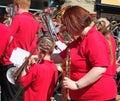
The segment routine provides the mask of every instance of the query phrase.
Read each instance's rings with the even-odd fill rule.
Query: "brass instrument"
[[[67,55],[65,63],[65,72],[63,69],[63,79],[65,76],[68,77],[70,76],[70,49],[68,47],[67,54]],[[63,88],[62,89],[62,101],[68,101],[69,95],[69,89]]]
[[[47,8],[52,10],[53,11],[49,12],[45,9],[44,10],[40,10],[40,11],[34,13],[33,16],[37,21],[39,23],[43,24],[44,26],[43,30],[44,34],[43,32],[44,36],[46,36],[51,37],[55,43],[55,41],[58,41],[57,34],[55,30],[55,27],[52,20],[52,16],[51,18],[52,14],[56,11],[54,10],[58,10],[55,8],[51,8],[53,9],[49,8]],[[37,18],[36,16],[37,14]],[[43,36],[42,34],[41,36]]]
[[[15,84],[15,82],[20,76],[24,68],[26,68],[28,64],[29,60],[36,50],[37,49],[37,45],[32,51],[30,54],[23,63],[20,67],[12,67],[9,69],[8,69],[6,74],[7,78],[10,83]]]
[[[21,74],[24,68],[26,68],[28,64],[29,60],[34,53],[38,47],[39,44],[41,40],[41,37],[38,37],[37,45],[36,46],[32,51],[30,54],[23,63],[20,67],[12,67],[7,70],[6,74],[7,78],[10,83],[15,84],[15,80],[17,80]],[[39,29],[38,32],[39,35],[43,33],[41,29]],[[39,59],[36,61],[39,62]]]
[[[8,81],[9,81],[14,84],[15,84],[15,81],[18,80],[21,75],[21,74],[24,69],[26,70],[27,68],[27,66],[31,57],[38,48],[41,50],[40,54],[39,54],[37,59],[36,62],[36,63],[40,63],[42,61],[40,60],[44,60],[43,59],[46,54],[47,53],[51,53],[53,50],[55,46],[55,44],[51,37],[43,36],[42,36],[38,39],[36,47],[34,48],[30,54],[19,68],[15,67],[8,69],[7,74]],[[11,70],[12,68],[12,72]],[[12,76],[9,76],[10,75]],[[12,81],[14,82],[11,82]]]
[[[10,83],[15,84],[15,81],[19,79],[23,70],[26,68],[27,68],[27,67],[29,60],[36,50],[37,49],[37,45],[32,51],[30,54],[23,63],[20,67],[12,67],[9,69],[8,69],[6,74],[7,78]],[[23,89],[24,88],[20,87],[14,96],[11,100],[12,101],[16,101],[16,100],[18,96],[23,90]]]
[[[60,29],[59,34],[65,44],[67,45],[73,41],[74,40],[71,36],[69,32],[62,26],[60,26]],[[52,18],[56,20],[56,22],[60,23],[61,22],[61,18],[67,8],[71,7],[70,6],[66,6],[60,9],[54,14]]]
[[[45,34],[46,36],[50,36],[52,39],[53,37],[53,41],[57,41],[58,39],[56,35],[56,33],[54,29],[55,28],[53,24],[52,20],[49,14],[45,12],[44,12],[39,15],[39,16],[41,20],[41,23],[44,25],[45,29]]]
[[[45,12],[44,12],[39,15],[39,16],[41,20],[41,22],[44,26],[45,28],[44,35],[47,36],[51,37],[54,42],[57,42],[58,40],[58,38],[57,33],[55,29],[57,27],[55,27],[51,18],[49,14]],[[55,49],[61,51],[61,49],[56,43],[55,48]]]
[[[110,22],[103,18],[101,19],[102,18],[98,19],[99,20],[95,21],[95,25],[99,31],[103,33],[104,34],[105,34],[109,31],[113,33],[118,27],[120,24],[120,23],[117,23],[117,21],[112,21]]]
[[[4,16],[5,20],[3,23],[7,26],[10,26],[11,25],[14,14],[14,9],[13,4],[8,4],[10,5],[6,6],[6,11],[7,13],[5,17]]]
[[[33,54],[36,50],[38,47],[40,49],[40,53],[39,53],[37,62],[35,63],[41,63],[41,62],[44,58],[46,54],[47,53],[51,54],[52,50],[53,51],[55,44],[50,37],[43,36],[39,38],[36,46],[32,51],[25,61],[14,74],[12,73],[10,74],[14,76],[13,77],[12,79],[17,80],[19,79],[23,70],[26,69],[27,66],[29,62],[29,60]],[[17,92],[14,97],[11,101],[16,101],[16,99],[23,89],[24,88],[20,88]],[[8,71],[9,73],[9,70]]]

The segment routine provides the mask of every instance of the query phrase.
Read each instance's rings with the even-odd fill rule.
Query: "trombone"
[[[15,84],[15,81],[18,80],[23,70],[26,69],[28,64],[29,60],[32,56],[36,50],[37,49],[37,45],[32,51],[30,54],[23,63],[20,67],[12,67],[7,70],[6,74],[7,78],[10,83]]]
[[[41,38],[38,38],[37,44],[35,48],[34,48],[30,54],[23,63],[20,67],[12,67],[7,70],[6,75],[8,80],[11,84],[15,84],[15,80],[16,82],[17,78],[18,80],[23,70],[26,69],[28,64],[29,60],[37,49],[38,46],[40,42]],[[38,32],[38,34],[41,34],[42,33],[42,29],[41,28]],[[39,62],[39,59],[36,61]]]

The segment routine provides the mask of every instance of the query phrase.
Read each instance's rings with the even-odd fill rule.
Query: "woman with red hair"
[[[53,57],[56,62],[60,62],[65,58],[69,48],[70,50],[70,77],[64,77],[63,82],[63,87],[69,89],[69,94],[71,101],[115,101],[117,93],[116,84],[114,77],[116,69],[112,67],[111,62],[110,49],[109,44],[104,35],[100,32],[97,29],[93,24],[92,26],[92,19],[89,12],[79,6],[70,6],[72,7],[68,7],[62,17],[62,22],[64,29],[65,27],[67,32],[68,31],[70,36],[74,39],[68,46],[65,50],[60,53],[59,56],[56,54],[53,55]],[[114,56],[115,50],[115,46],[112,46],[113,54]],[[115,60],[115,56],[111,57]],[[116,61],[111,61],[114,62]]]

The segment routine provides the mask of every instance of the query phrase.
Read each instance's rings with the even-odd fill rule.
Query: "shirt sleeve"
[[[1,34],[0,39],[0,58],[2,56],[5,51],[5,49],[6,49],[8,44],[10,40],[10,31],[9,30],[5,25],[1,24],[0,27],[1,27],[0,30],[0,36]]]
[[[88,38],[86,46],[87,47],[86,50],[86,55],[92,66],[93,67],[104,66],[105,67],[109,66],[110,62],[110,60],[109,53],[110,55],[109,47],[107,46],[109,46],[106,39],[105,38],[102,34],[103,33],[101,33],[97,34],[95,36],[95,34],[91,36],[88,36],[91,38]]]
[[[19,20],[20,20],[18,16],[15,16],[12,21],[10,28],[11,32],[12,32],[12,36],[14,36],[17,32],[19,29],[19,23],[20,25]]]
[[[36,72],[37,72],[35,68],[36,66],[37,65],[32,65],[34,66],[31,66],[27,73],[27,74],[20,78],[20,82],[24,88],[25,87],[26,87],[32,83],[36,78]]]

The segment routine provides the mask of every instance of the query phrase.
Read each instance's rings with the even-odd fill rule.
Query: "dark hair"
[[[71,32],[71,31],[75,33],[73,34],[76,34],[81,33],[84,29],[86,27],[90,25],[92,20],[91,19],[90,13],[86,10],[83,8],[79,6],[71,6],[69,7],[68,7],[63,15],[61,21],[62,19],[62,22],[66,27],[69,32]]]

